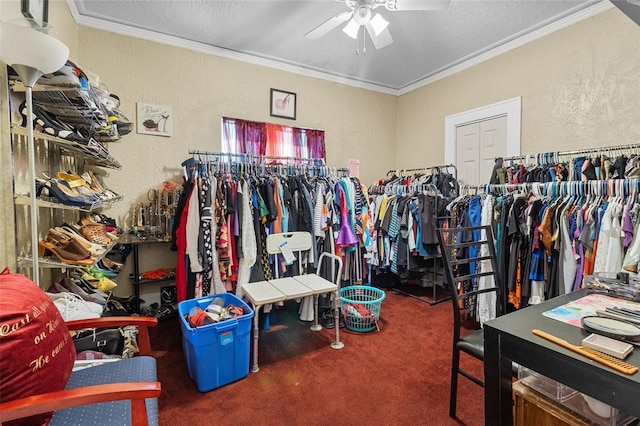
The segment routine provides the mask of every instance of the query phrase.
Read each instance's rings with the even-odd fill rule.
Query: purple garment
[[[576,222],[573,238],[573,243],[575,247],[576,261],[576,275],[573,287],[573,292],[581,288],[584,269],[584,248],[580,238],[581,236],[581,231],[578,225],[581,224],[584,226],[584,209],[579,209],[577,213]]]
[[[336,184],[336,199],[339,205],[341,226],[335,243],[342,246],[357,246],[358,240],[350,224],[350,215],[346,196],[347,196],[341,184]]]
[[[573,287],[573,291],[579,290],[581,288],[584,269],[584,252],[582,244],[578,244],[576,252],[578,256],[576,263],[577,268],[576,275]]]
[[[633,238],[633,227],[631,221],[631,217],[628,209],[626,209],[626,213],[624,214],[622,226],[622,230],[624,234],[623,246],[625,249],[629,247]]]

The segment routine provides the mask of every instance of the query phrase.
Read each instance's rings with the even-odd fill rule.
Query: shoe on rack
[[[62,87],[70,87],[81,88],[80,78],[81,74],[80,70],[71,62],[67,61],[65,65],[59,70],[49,74],[45,74],[38,79],[37,84]]]
[[[102,292],[92,288],[90,285],[85,284],[83,280],[77,279],[72,279],[65,276],[58,281],[56,288],[64,288],[68,292],[79,295],[82,299],[102,305],[104,305],[109,297]]]
[[[97,243],[90,242],[81,234],[79,230],[68,224],[64,224],[60,227],[53,228],[57,232],[63,233],[70,238],[75,239],[81,243],[86,249],[90,251],[93,256],[98,256],[102,255],[106,251],[105,246]]]
[[[110,277],[116,277],[119,275],[120,269],[115,270],[107,266],[106,265],[104,261],[106,259],[100,259],[94,266],[95,269],[103,274],[103,276]]]
[[[92,242],[102,244],[109,248],[112,245],[113,241],[108,235],[105,229],[104,225],[94,224],[81,224],[81,230],[83,237]]]
[[[87,207],[91,206],[96,200],[86,196],[73,192],[65,183],[55,179],[48,179],[36,178],[36,197],[47,196],[55,199],[58,203],[70,206]],[[46,194],[43,192],[46,188]]]
[[[117,127],[117,131],[120,136],[128,135],[132,131],[134,126],[132,121],[131,121],[119,110],[114,108],[113,111],[117,116],[117,120],[114,122]]]
[[[33,114],[31,118],[35,128],[46,134],[70,141],[86,145],[88,141],[87,138],[79,134],[71,127],[61,122],[36,104],[33,104]],[[22,126],[26,128],[28,123],[26,102],[24,102],[19,106],[19,111],[22,116]]]
[[[97,140],[101,142],[115,142],[119,140],[121,136],[119,133],[119,130],[115,124],[113,123],[106,126],[102,127],[94,132],[92,136]]]
[[[326,310],[319,313],[319,321],[322,326],[328,329],[332,329],[335,328],[335,322],[332,311],[330,310]]]
[[[51,254],[55,256],[61,263],[78,266],[87,266],[92,264],[95,262],[95,258],[85,256],[82,254],[75,251],[75,247],[60,242],[53,239],[40,240],[38,244],[38,255],[41,257]]]
[[[84,300],[77,294],[66,292],[60,293],[46,293],[58,309],[64,320],[67,321],[86,319],[99,318],[103,310],[103,306],[102,305]]]

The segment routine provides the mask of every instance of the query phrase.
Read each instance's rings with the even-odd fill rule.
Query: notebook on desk
[[[588,295],[547,311],[542,314],[546,317],[561,321],[577,327],[583,328],[581,322],[581,318],[587,316],[592,316],[596,315],[596,311],[621,307],[631,309],[640,312],[640,303],[599,294],[590,294]]]

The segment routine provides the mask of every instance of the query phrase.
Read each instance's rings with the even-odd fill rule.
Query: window
[[[316,158],[326,159],[324,136],[324,130],[302,128],[223,117],[222,122],[222,150],[228,153],[262,155],[269,157],[285,157],[309,159]]]

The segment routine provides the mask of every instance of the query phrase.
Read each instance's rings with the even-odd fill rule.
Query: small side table
[[[143,284],[153,282],[160,282],[172,280],[176,280],[174,277],[161,279],[145,280],[141,279],[140,274],[140,266],[139,247],[143,245],[164,244],[170,243],[170,241],[151,239],[144,240],[140,239],[133,235],[126,235],[117,242],[120,244],[127,245],[132,247],[132,251],[134,263],[133,281],[135,301],[135,312],[140,314],[140,285]]]

